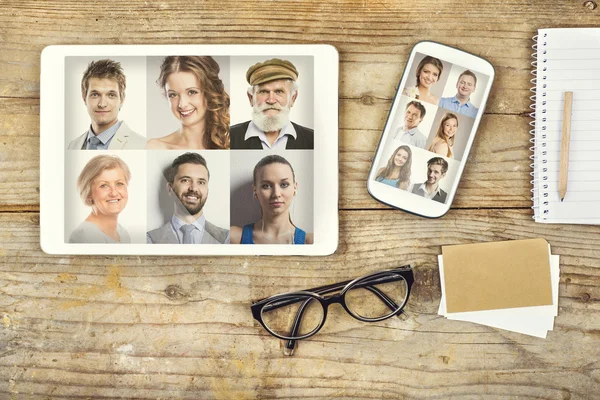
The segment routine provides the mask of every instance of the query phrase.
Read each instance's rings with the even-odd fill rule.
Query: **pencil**
[[[571,120],[572,110],[573,92],[564,92],[564,102],[562,126],[562,134],[560,158],[559,185],[559,195],[561,202],[564,200],[567,190],[568,177],[569,157],[570,142]]]

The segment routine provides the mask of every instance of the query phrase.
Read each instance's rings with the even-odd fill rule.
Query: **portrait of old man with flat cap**
[[[252,65],[246,73],[246,79],[250,86],[246,92],[252,109],[252,120],[232,126],[230,131],[231,149],[314,149],[314,130],[290,121],[290,112],[298,95],[298,86],[297,81],[299,74],[294,64],[287,60],[274,58],[269,60]]]

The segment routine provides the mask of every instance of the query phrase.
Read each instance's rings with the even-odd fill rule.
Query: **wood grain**
[[[103,398],[324,398],[380,398],[456,396],[462,398],[515,396],[523,398],[572,396],[582,398],[600,388],[597,376],[600,330],[600,227],[567,227],[559,232],[550,226],[533,223],[523,211],[501,210],[453,211],[443,219],[427,221],[401,213],[383,210],[341,212],[341,245],[334,256],[312,258],[300,263],[291,259],[254,257],[204,258],[200,264],[197,258],[123,257],[56,257],[43,254],[39,248],[37,218],[29,214],[0,215],[2,261],[0,265],[0,306],[2,313],[0,375],[9,379],[0,393],[38,394],[51,392],[59,398],[95,397],[100,389]],[[545,236],[561,259],[560,309],[554,330],[545,341],[473,324],[446,320],[436,315],[439,298],[439,278],[435,261],[441,245],[522,238]],[[416,283],[405,316],[371,325],[355,321],[337,307],[331,310],[327,324],[317,336],[300,343],[294,358],[282,356],[282,344],[253,321],[249,310],[250,301],[273,294],[343,280],[360,274],[410,262],[415,265]]]
[[[530,118],[525,115],[484,115],[454,205],[458,208],[489,207],[531,207],[529,175],[530,169],[528,131]],[[0,210],[38,210],[39,198],[39,101],[35,99],[0,99],[0,117],[5,127],[0,133],[0,173],[4,177],[0,184]],[[365,105],[362,101],[342,99],[340,117],[340,207],[344,209],[369,208],[385,208],[367,194],[365,181],[391,105],[391,100],[383,104]]]
[[[7,0],[0,2],[0,366],[0,398],[5,399],[391,399],[451,398],[462,399],[595,399],[600,390],[600,227],[535,224],[531,218],[529,151],[530,57],[533,36],[539,27],[597,27],[598,11],[583,7],[583,1],[529,0],[401,1],[397,0],[281,1],[74,1],[44,2]],[[39,79],[41,50],[50,44],[258,44],[328,43],[340,52],[340,231],[338,251],[330,257],[127,257],[54,256],[45,254],[39,248]],[[392,210],[374,201],[366,192],[365,180],[411,46],[424,39],[442,42],[487,58],[495,66],[497,78],[452,210],[441,219],[428,220]],[[559,313],[554,329],[545,340],[464,322],[447,320],[437,315],[440,293],[436,259],[442,245],[518,239],[544,237],[561,257]],[[331,307],[326,325],[317,335],[300,343],[293,358],[282,355],[282,342],[270,336],[250,315],[250,301],[277,293],[334,282],[406,263],[415,265],[416,282],[404,316],[369,325],[354,320],[339,307]]]

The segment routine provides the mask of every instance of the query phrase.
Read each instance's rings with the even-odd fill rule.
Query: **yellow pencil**
[[[573,92],[564,92],[564,102],[562,126],[562,135],[560,159],[559,184],[559,196],[562,203],[566,195],[568,179],[569,155],[570,142],[571,120],[572,110]]]

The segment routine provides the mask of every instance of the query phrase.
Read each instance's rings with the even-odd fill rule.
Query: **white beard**
[[[254,123],[260,129],[264,132],[280,131],[289,121],[290,106],[282,107],[275,105],[271,105],[265,104],[261,107],[254,105],[253,108],[253,115],[252,119]],[[276,116],[268,116],[263,113],[264,109],[275,108],[281,111]]]

